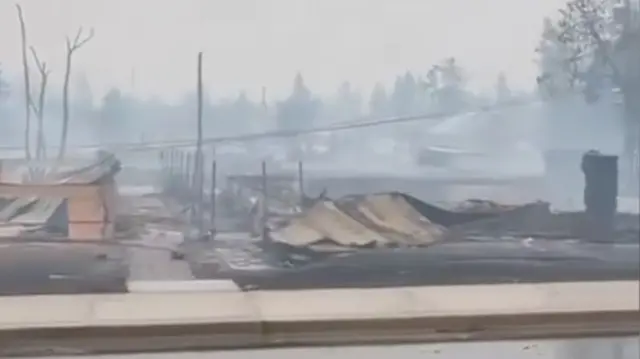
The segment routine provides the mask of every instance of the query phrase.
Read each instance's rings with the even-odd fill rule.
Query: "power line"
[[[533,102],[509,104],[480,109],[480,110],[461,113],[445,112],[440,112],[407,116],[401,116],[372,120],[360,120],[343,122],[334,125],[318,127],[308,129],[288,130],[277,130],[251,134],[226,136],[203,138],[202,143],[208,145],[230,142],[247,142],[269,138],[283,138],[318,133],[334,132],[386,125],[396,124],[429,120],[434,120],[468,116],[499,111],[504,109],[530,106],[538,103],[537,101]],[[71,148],[77,150],[88,149],[98,149],[109,148],[117,150],[134,151],[149,151],[162,149],[192,147],[196,145],[196,139],[183,140],[153,141],[134,143],[118,143],[100,145],[100,144],[80,146]],[[23,147],[0,147],[0,150],[21,150]]]
[[[402,117],[398,117],[380,120],[361,122],[355,122],[343,123],[336,125],[324,127],[317,127],[309,129],[289,130],[281,130],[250,134],[215,137],[203,139],[203,144],[216,144],[226,142],[246,142],[268,138],[284,138],[317,133],[334,132],[362,128],[378,126],[388,124],[411,122],[421,120],[445,118],[446,114],[433,114],[429,115],[421,115]],[[152,142],[145,144],[134,144],[128,149],[133,151],[140,150],[151,150],[161,148],[173,148],[190,147],[194,146],[195,140],[182,140],[180,141]]]
[[[484,113],[488,113],[508,108],[521,107],[530,106],[538,102],[528,102],[526,103],[510,104],[461,113],[441,112],[408,116],[393,117],[389,118],[374,120],[364,120],[344,122],[334,125],[308,129],[271,131],[259,133],[242,135],[215,137],[203,139],[203,144],[216,144],[224,142],[246,142],[268,138],[283,138],[309,134],[342,131],[393,124],[458,117],[462,117]],[[195,140],[184,140],[180,141],[170,141],[150,142],[146,144],[134,144],[128,149],[133,151],[140,150],[151,150],[161,148],[170,148],[191,147],[195,145]]]

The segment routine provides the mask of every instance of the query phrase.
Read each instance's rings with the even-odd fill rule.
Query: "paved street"
[[[169,248],[175,247],[181,239],[181,234],[174,231],[152,229],[139,240],[134,243],[141,246],[145,246],[148,248],[139,248],[132,246],[129,249],[129,261],[130,265],[129,280],[189,280],[193,279],[187,261],[173,260]]]
[[[66,243],[0,243],[0,295],[58,294],[69,293],[86,293],[121,292],[125,290],[124,280],[127,276],[127,263],[124,249],[118,247],[80,243]]]
[[[400,358],[405,359],[492,359],[500,358],[521,359],[636,359],[640,356],[639,347],[639,342],[637,338],[626,338],[622,339],[596,339],[549,341],[532,341],[477,343],[451,343],[416,345],[361,346],[343,347],[296,348],[286,349],[242,350],[207,352],[177,353],[161,353],[126,355],[81,356],[57,357],[61,359],[97,358],[106,359],[248,359],[252,358],[273,359],[322,359],[326,358],[337,359],[350,359],[360,357],[372,359]]]

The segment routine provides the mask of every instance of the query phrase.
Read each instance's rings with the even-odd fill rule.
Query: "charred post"
[[[264,244],[268,244],[270,240],[268,233],[268,223],[267,219],[268,215],[268,183],[266,167],[266,161],[262,161],[262,191],[260,220],[261,228],[261,238]]]
[[[304,184],[303,169],[303,165],[302,161],[298,161],[298,187],[300,199],[299,200],[300,207],[301,211],[304,206],[305,198]]]
[[[191,186],[192,162],[192,154],[188,152],[185,155],[185,166],[184,179],[182,187],[183,198],[181,199],[190,205],[192,200],[191,191]],[[189,217],[192,221],[193,217],[193,208],[194,207],[190,206]]]
[[[217,176],[217,164],[215,159],[212,162],[211,174],[210,205],[211,206],[210,211],[210,223],[211,239],[215,239],[216,229],[216,198]]]

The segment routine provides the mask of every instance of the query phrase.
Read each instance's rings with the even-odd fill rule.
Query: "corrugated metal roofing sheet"
[[[22,198],[15,198],[3,208],[0,212],[0,222],[10,221],[11,219],[27,210],[38,201],[37,197],[26,197]]]
[[[62,198],[42,198],[33,204],[26,213],[20,214],[11,219],[11,223],[22,224],[45,224],[65,200]]]
[[[109,153],[101,153],[97,160],[66,170],[60,170],[52,174],[47,180],[59,184],[91,184],[106,176],[112,175],[116,173],[120,170],[120,163],[114,155]]]
[[[37,161],[28,162],[21,160],[2,160],[2,166],[0,166],[0,179],[3,184],[28,184],[32,183],[56,185],[63,184],[89,184],[94,183],[103,177],[116,174],[120,169],[120,162],[113,154],[101,151],[98,155],[90,159],[77,159],[61,161],[35,162]]]
[[[406,196],[396,193],[384,193],[372,195],[346,197],[335,201],[325,201],[316,203],[304,215],[293,220],[286,226],[271,233],[271,237],[274,241],[297,247],[303,247],[326,242],[332,242],[345,247],[410,246],[421,246],[435,243],[444,237],[445,229],[440,225],[433,223],[423,215],[408,201]]]

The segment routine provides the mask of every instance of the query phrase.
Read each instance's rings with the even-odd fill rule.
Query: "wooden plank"
[[[34,197],[77,197],[88,197],[95,196],[99,189],[97,186],[79,185],[57,185],[53,186],[49,185],[22,185],[0,184],[0,197],[20,197],[25,196]]]

